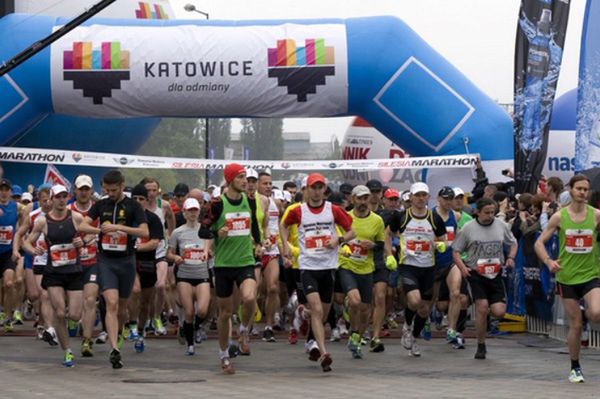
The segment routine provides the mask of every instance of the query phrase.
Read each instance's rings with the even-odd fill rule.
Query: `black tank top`
[[[46,269],[47,272],[60,274],[81,272],[82,268],[79,261],[79,257],[77,249],[72,244],[73,240],[78,234],[73,222],[71,210],[67,210],[67,216],[61,220],[56,220],[46,213],[47,227],[47,232],[45,239],[48,250],[48,261]]]

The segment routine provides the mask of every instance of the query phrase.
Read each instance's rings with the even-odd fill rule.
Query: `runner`
[[[198,220],[200,215],[200,204],[195,198],[188,198],[183,205],[183,212],[186,219],[186,224],[177,228],[170,237],[167,259],[175,263],[177,283],[178,297],[184,309],[184,315],[183,330],[187,345],[186,355],[191,356],[195,354],[194,343],[194,325],[195,317],[200,318],[197,322],[201,325],[207,316],[210,300],[210,280],[207,262],[209,256],[212,252],[212,243],[210,235],[203,239],[199,237],[200,224]],[[196,308],[194,304],[194,298],[196,302]]]
[[[250,355],[248,326],[255,313],[256,303],[256,282],[254,273],[255,255],[260,255],[261,249],[261,241],[256,212],[256,200],[246,197],[246,171],[243,166],[236,163],[231,163],[224,168],[224,176],[227,183],[226,192],[213,200],[211,204],[209,213],[203,223],[202,230],[211,229],[215,242],[215,264],[214,269],[217,301],[219,313],[218,322],[219,353],[222,371],[226,374],[235,374],[228,349],[229,343],[230,321],[233,310],[233,304],[232,297],[234,285],[238,286],[240,293],[242,305],[242,318],[239,329],[240,334],[239,351],[241,355]],[[202,231],[198,234],[202,237],[209,237],[210,232]]]
[[[12,332],[14,328],[12,316],[14,311],[17,307],[17,300],[15,286],[15,273],[17,262],[21,257],[18,251],[18,244],[15,252],[13,249],[13,243],[19,217],[17,203],[11,199],[11,195],[12,183],[7,179],[4,178],[0,180],[0,279],[2,279],[3,304],[4,310],[0,316],[0,323],[3,322],[5,332]]]
[[[338,273],[342,289],[348,298],[351,329],[351,333],[347,346],[355,359],[362,358],[361,341],[362,334],[366,331],[369,323],[370,309],[373,296],[373,275],[375,271],[375,263],[373,257],[376,246],[383,250],[385,238],[385,227],[382,218],[370,210],[368,204],[371,194],[370,190],[366,186],[358,185],[352,191],[352,202],[354,207],[350,214],[353,220],[352,229],[356,234],[356,238],[351,240],[342,249],[344,256],[341,260],[340,268]],[[383,305],[385,313],[385,295],[384,293]],[[392,258],[395,267],[397,262]]]
[[[175,187],[173,191],[173,202],[171,203],[172,211],[175,206],[177,209],[176,213],[174,210],[175,218],[175,228],[185,225],[186,221],[183,215],[183,205],[184,201],[188,198],[190,191],[189,186],[184,183],[178,183]]]
[[[597,236],[600,223],[600,211],[587,204],[587,200],[591,182],[587,176],[579,174],[572,177],[568,183],[571,200],[569,205],[552,215],[546,228],[535,243],[535,248],[537,255],[544,263],[552,273],[556,273],[557,291],[561,298],[568,320],[569,329],[567,340],[571,362],[569,381],[573,383],[584,383],[584,378],[579,361],[582,327],[582,313],[580,309],[580,299],[585,302],[587,319],[593,322],[600,322],[600,266]],[[545,244],[558,229],[560,243],[558,260],[551,259],[546,250]]]
[[[323,372],[331,371],[332,357],[326,350],[323,323],[329,312],[332,300],[333,293],[335,272],[338,260],[338,246],[354,238],[355,234],[352,228],[352,219],[342,208],[333,205],[325,199],[326,182],[324,177],[316,172],[307,177],[306,202],[300,206],[291,210],[280,226],[280,231],[287,267],[291,262],[291,250],[288,242],[290,225],[298,225],[298,239],[300,251],[298,260],[301,276],[303,290],[311,310],[311,327],[321,354],[320,362]],[[336,232],[336,224],[347,232],[339,238]]]
[[[32,255],[41,255],[48,250],[47,264],[44,269],[42,285],[47,291],[54,311],[56,331],[61,347],[65,352],[62,366],[69,367],[74,367],[74,357],[69,342],[69,337],[66,326],[67,317],[77,323],[81,316],[83,297],[83,270],[79,260],[79,250],[83,245],[83,241],[77,231],[83,219],[82,215],[67,208],[68,191],[63,185],[54,185],[51,190],[52,210],[36,219],[31,233],[24,243],[25,250]],[[44,234],[45,248],[36,244],[41,234]],[[67,314],[67,301],[68,303],[68,317]]]
[[[485,359],[487,352],[485,342],[487,330],[487,317],[490,312],[495,318],[502,318],[506,310],[506,292],[502,276],[502,266],[514,267],[514,260],[518,247],[517,242],[506,223],[495,216],[497,209],[497,203],[489,198],[482,198],[476,202],[477,216],[475,221],[467,224],[459,232],[453,243],[453,259],[456,265],[460,268],[463,278],[468,279],[475,304],[476,318],[476,333],[478,344],[475,359]],[[505,258],[503,249],[505,245],[510,247],[508,257]],[[464,262],[461,255],[465,250],[467,254]]]
[[[122,368],[123,364],[121,359],[119,335],[126,320],[127,305],[133,286],[135,278],[135,264],[134,251],[135,237],[149,237],[149,233],[147,221],[143,208],[134,200],[125,196],[123,191],[125,186],[123,175],[117,170],[106,172],[103,178],[102,185],[108,197],[99,201],[94,204],[80,226],[80,231],[89,234],[99,234],[98,272],[101,284],[100,288],[106,303],[106,327],[110,344],[112,349],[109,358],[113,368]],[[100,228],[94,227],[93,222],[99,218]]]
[[[435,264],[434,251],[444,252],[446,231],[443,221],[438,215],[427,208],[427,204],[430,196],[428,187],[425,183],[417,182],[411,186],[410,208],[401,213],[394,214],[387,229],[386,246],[391,247],[391,235],[400,233],[400,251],[399,264],[400,276],[407,301],[407,306],[405,310],[405,321],[401,343],[408,350],[410,355],[417,357],[421,355],[419,347],[415,341],[419,337],[431,310],[431,303],[433,296],[433,289],[435,278]],[[386,249],[386,253],[391,253],[391,249]]]
[[[80,263],[83,268],[83,309],[81,322],[83,333],[83,340],[81,344],[81,352],[84,357],[93,357],[93,342],[92,337],[94,325],[96,318],[96,305],[98,294],[97,239],[97,235],[80,233],[79,235],[83,242],[83,246],[79,248]],[[78,213],[85,217],[93,204],[92,198],[93,190],[93,183],[91,177],[84,175],[79,175],[74,182],[74,193],[75,201],[68,206],[70,210]],[[92,224],[97,227],[97,220]]]

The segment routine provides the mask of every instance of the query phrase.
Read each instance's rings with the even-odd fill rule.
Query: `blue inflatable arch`
[[[507,114],[399,19],[391,17],[282,21],[171,21],[92,19],[0,79],[0,142],[5,145],[120,152],[134,152],[155,127],[160,117],[313,117],[359,115],[414,156],[480,153],[484,160],[513,159],[512,122]],[[0,33],[4,39],[0,51],[0,59],[6,60],[68,21],[51,17],[12,14],[0,19]]]

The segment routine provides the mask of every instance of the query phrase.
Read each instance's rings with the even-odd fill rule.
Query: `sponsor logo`
[[[309,94],[315,94],[318,86],[326,84],[326,76],[335,76],[334,46],[326,46],[323,38],[305,39],[305,47],[296,47],[296,41],[292,39],[277,40],[277,46],[273,48],[268,48],[267,54],[268,58],[268,77],[278,79],[278,86],[287,87],[288,94],[297,96],[297,102],[306,102]]]
[[[83,157],[81,153],[74,153],[72,154],[72,158],[75,162],[79,162]]]
[[[136,9],[135,12],[136,19],[147,19],[162,20],[169,19],[168,15],[163,9],[162,5],[149,3],[150,2],[139,2],[139,9]]]
[[[133,159],[129,159],[126,157],[122,157],[120,158],[113,158],[114,161],[124,166],[134,162],[134,160]]]
[[[93,104],[102,105],[104,98],[112,98],[112,91],[121,89],[121,82],[130,79],[130,51],[121,50],[120,42],[102,42],[99,48],[93,49],[93,42],[74,42],[71,50],[63,51],[63,77],[65,81],[72,81],[74,90],[83,90],[83,97],[92,98]]]
[[[287,162],[282,162],[281,165],[282,168],[285,169],[289,169],[291,166],[291,164]]]

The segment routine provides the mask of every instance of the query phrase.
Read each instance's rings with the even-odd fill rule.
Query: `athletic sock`
[[[405,318],[406,324],[410,326],[411,325],[413,324],[413,320],[416,314],[416,312],[412,310],[407,307],[405,310]]]
[[[417,314],[414,318],[414,324],[412,334],[413,332],[413,337],[418,338],[420,335],[421,331],[425,325],[426,319],[421,317]]]
[[[194,332],[193,323],[189,323],[185,320],[183,326],[185,338],[188,346],[194,345]]]
[[[571,369],[580,368],[581,368],[579,361],[580,360],[571,360]]]
[[[466,328],[467,314],[467,310],[463,310],[461,309],[458,317],[456,331],[460,333],[462,333]]]

